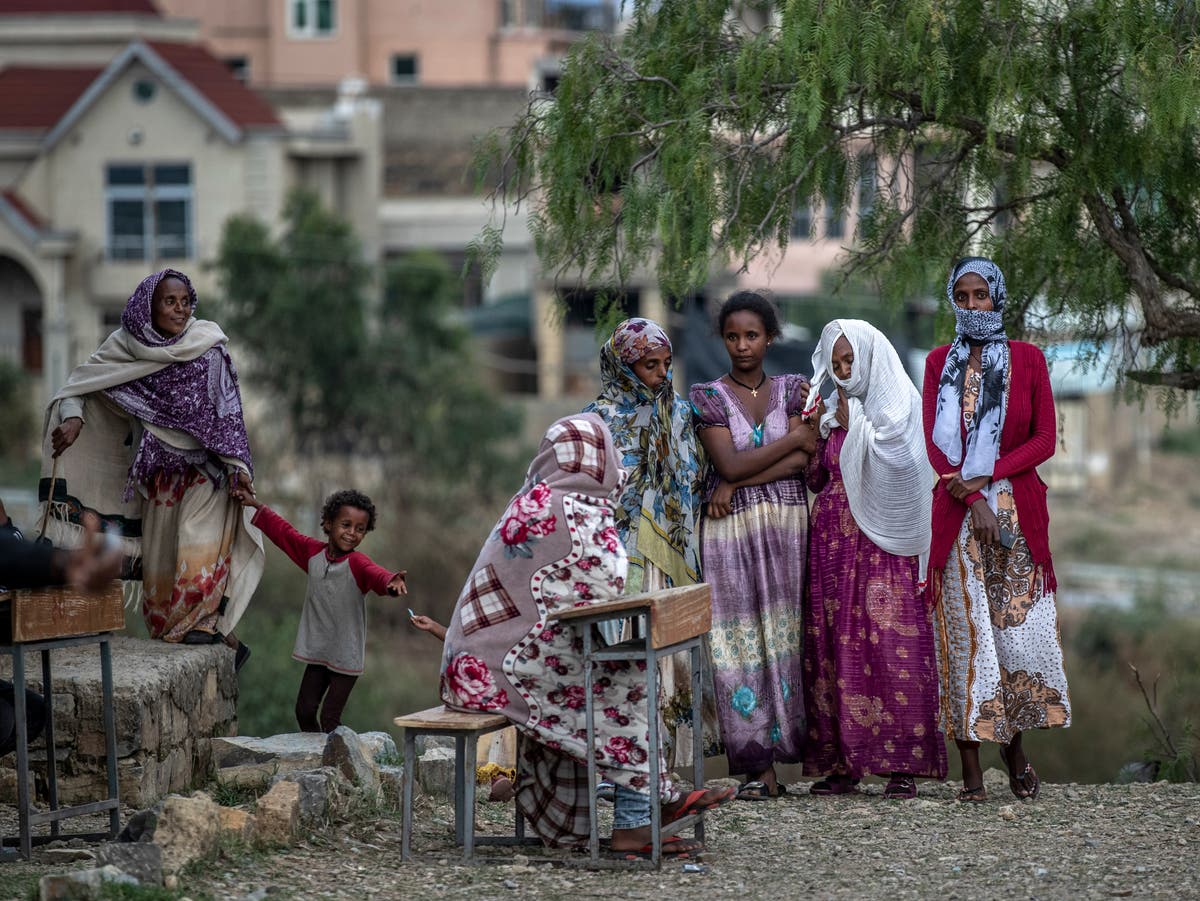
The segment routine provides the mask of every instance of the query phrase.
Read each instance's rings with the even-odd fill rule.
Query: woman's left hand
[[[716,519],[723,518],[731,513],[734,489],[733,485],[722,479],[718,481],[707,506],[707,513],[709,518]]]
[[[946,487],[951,496],[961,501],[971,494],[983,490],[990,482],[990,476],[983,475],[964,481],[961,476],[961,472],[942,475],[942,479],[946,483]]]
[[[848,430],[849,424],[848,401],[847,397],[843,389],[839,386],[837,389],[838,395],[838,403],[835,412],[835,419],[839,426],[844,430]]]

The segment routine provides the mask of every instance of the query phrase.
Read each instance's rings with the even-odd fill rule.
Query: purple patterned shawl
[[[154,373],[106,390],[105,394],[127,412],[148,423],[185,432],[202,444],[205,451],[190,451],[166,445],[145,431],[130,471],[130,484],[146,484],[157,473],[186,471],[189,466],[206,464],[209,453],[239,459],[253,471],[247,433],[245,429],[237,373],[225,346],[217,344],[195,360],[171,364]],[[178,270],[166,269],[143,279],[129,300],[121,317],[122,327],[140,343],[150,347],[170,346],[183,336],[166,337],[153,327],[152,300],[157,285],[166,277],[178,278],[188,287],[194,313],[198,298],[189,278]],[[214,474],[220,476],[225,467],[216,467]],[[192,317],[183,331],[191,327]]]

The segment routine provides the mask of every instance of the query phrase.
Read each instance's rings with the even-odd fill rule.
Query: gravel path
[[[1200,897],[1200,785],[1045,785],[1037,802],[1016,802],[998,770],[988,770],[989,803],[956,805],[953,785],[921,784],[921,796],[914,802],[884,802],[879,785],[868,786],[863,795],[829,799],[810,798],[806,783],[793,784],[791,794],[778,802],[733,803],[710,815],[704,873],[684,872],[680,862],[667,862],[660,873],[595,872],[553,864],[560,856],[529,848],[515,857],[510,849],[484,848],[494,862],[463,867],[450,838],[450,813],[446,805],[419,800],[416,860],[399,865],[399,818],[390,816],[312,837],[297,847],[272,853],[245,852],[184,874],[177,897],[227,899],[249,895],[285,898],[570,898],[616,897],[665,899],[671,894],[717,899],[820,897],[963,898]],[[68,868],[36,859],[30,864],[0,864],[0,898],[22,898],[39,874]],[[512,805],[480,804],[480,831],[499,832],[511,821]]]

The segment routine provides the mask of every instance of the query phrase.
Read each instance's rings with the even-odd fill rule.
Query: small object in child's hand
[[[410,617],[410,619],[415,619],[417,615],[413,612],[411,608],[407,608],[407,611]]]

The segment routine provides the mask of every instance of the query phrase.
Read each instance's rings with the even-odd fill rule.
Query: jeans
[[[617,784],[615,788],[613,830],[632,829],[647,826],[651,823],[650,797],[648,793],[641,793]]]

